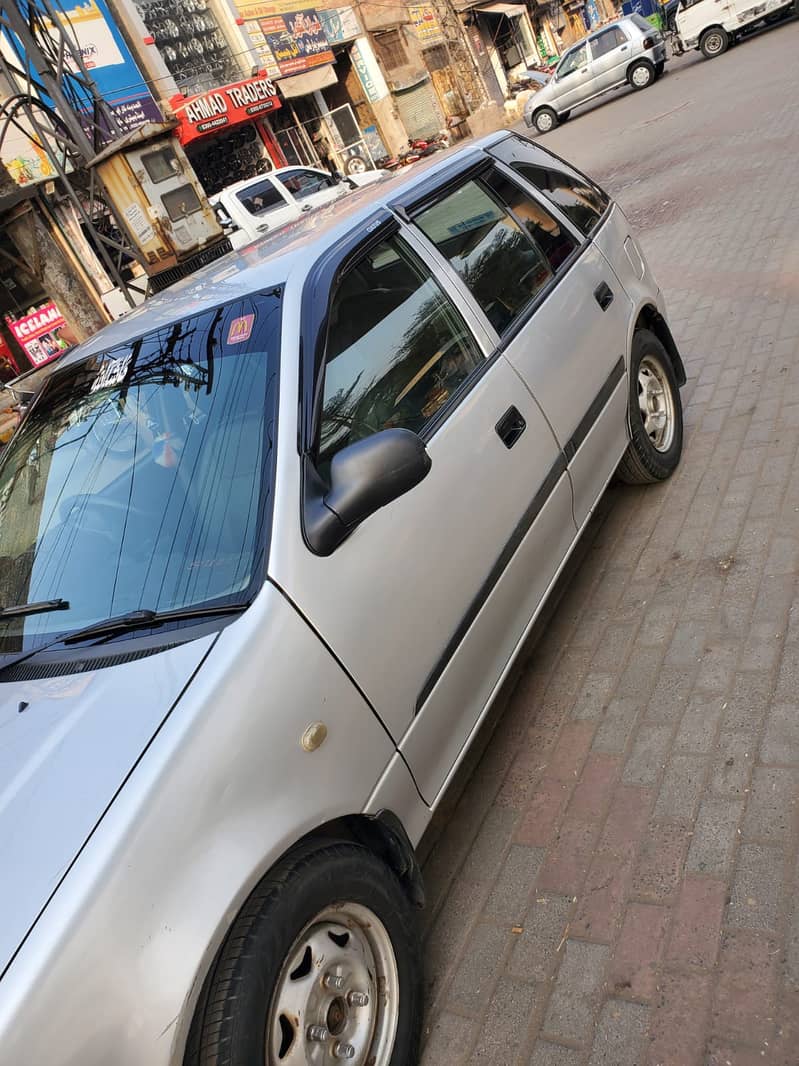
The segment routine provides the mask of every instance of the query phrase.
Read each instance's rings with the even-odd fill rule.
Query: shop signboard
[[[424,45],[438,44],[444,42],[444,35],[436,13],[429,5],[409,5],[408,10],[412,26],[419,41]]]
[[[360,80],[368,101],[372,103],[378,102],[390,94],[381,70],[380,69],[368,38],[362,36],[352,44],[350,51],[351,62]]]
[[[316,9],[306,9],[269,16],[260,20],[262,30],[282,76],[297,74],[335,60]]]
[[[77,342],[56,304],[52,301],[19,318],[7,317],[6,322],[33,366],[37,367],[55,358]]]
[[[221,130],[253,119],[280,108],[281,104],[275,83],[268,77],[253,77],[240,82],[225,85],[206,93],[187,97],[175,96],[170,102],[179,124],[177,131],[179,141],[185,145],[207,134],[217,133]]]
[[[70,7],[67,3],[60,7],[57,16],[77,42],[83,62],[89,71],[101,95],[112,108],[123,133],[150,121],[162,122],[160,111],[145,83],[133,57],[103,0],[75,0]],[[58,32],[40,1],[31,0],[29,7],[36,11],[50,30],[56,47],[59,42]],[[19,55],[23,54],[21,43],[8,31],[4,31],[10,44]],[[64,63],[69,70],[71,60],[67,56]],[[109,132],[104,139],[109,144],[112,138]],[[85,109],[88,113],[90,104],[87,98]]]
[[[280,77],[280,71],[258,20],[250,20],[245,23],[251,46],[257,55],[260,65],[270,78]]]
[[[336,44],[353,40],[359,36],[362,32],[356,15],[352,7],[340,7],[326,10],[319,10],[318,14],[328,41],[332,44]]]

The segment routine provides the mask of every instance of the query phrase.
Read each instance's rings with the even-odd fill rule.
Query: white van
[[[793,6],[795,0],[720,0],[681,0],[675,21],[677,33],[685,50],[699,48],[708,59],[722,54],[742,31],[761,21],[775,22],[785,16]]]
[[[291,166],[277,169],[263,175],[235,183],[209,198],[219,221],[235,250],[244,246],[266,233],[279,228],[301,217],[303,213],[335,200],[356,188],[379,180],[389,172],[381,170],[372,170],[346,177],[311,167]]]

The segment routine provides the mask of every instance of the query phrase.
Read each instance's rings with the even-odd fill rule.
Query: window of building
[[[380,58],[387,70],[391,70],[408,64],[408,58],[401,32],[397,30],[391,30],[374,36]]]

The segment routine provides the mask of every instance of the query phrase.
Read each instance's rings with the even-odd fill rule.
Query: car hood
[[[162,652],[94,671],[53,678],[0,684],[0,852],[2,867],[0,886],[0,974],[4,970],[69,867],[216,639],[213,633]]]

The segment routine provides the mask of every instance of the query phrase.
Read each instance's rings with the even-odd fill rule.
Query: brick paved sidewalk
[[[565,583],[565,594],[507,698],[509,705],[456,803],[436,820],[425,867],[431,906],[427,910],[428,1024],[423,1066],[486,1062],[496,1066],[797,1066],[799,1062],[799,811],[799,609],[794,607],[799,559],[799,188],[796,176],[799,112],[778,57],[796,54],[799,25],[735,48],[729,61],[688,68],[668,87],[676,101],[711,78],[725,86],[697,117],[676,116],[671,160],[643,133],[628,157],[608,159],[604,179],[633,216],[669,300],[673,325],[688,364],[686,456],[676,476],[662,487],[610,489]],[[566,133],[576,146],[627,104],[622,100],[565,128],[553,147],[590,168],[591,144],[570,153]]]

